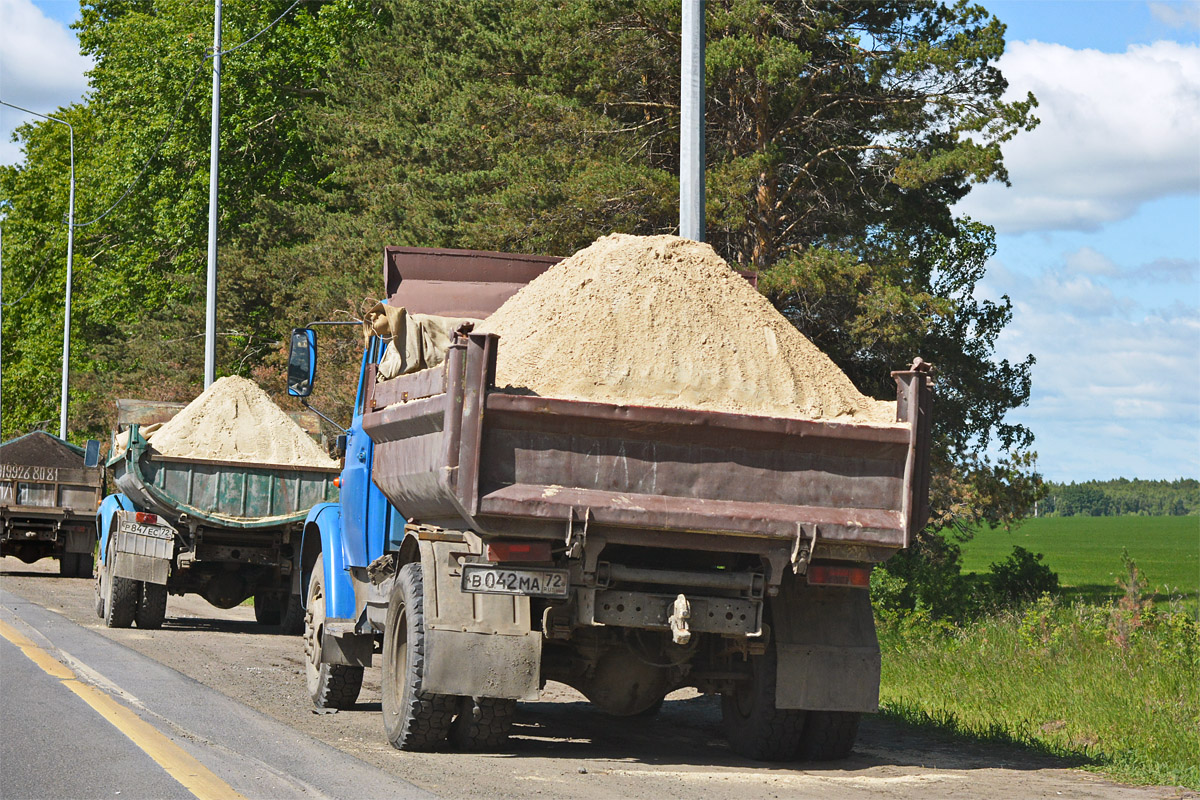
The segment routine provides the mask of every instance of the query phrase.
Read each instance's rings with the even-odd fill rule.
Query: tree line
[[[353,317],[380,293],[379,256],[386,243],[568,255],[611,231],[644,234],[677,232],[680,17],[678,0],[331,0],[301,3],[265,34],[223,58],[217,373],[246,375],[279,396],[287,331],[310,320]],[[1001,148],[1036,123],[1032,94],[1005,100],[1008,84],[995,64],[1004,51],[1004,24],[979,4],[910,0],[710,0],[706,5],[706,238],[731,264],[758,272],[760,289],[869,396],[895,398],[890,372],[919,355],[937,367],[933,499],[936,528],[1006,522],[1037,495],[1032,431],[1007,416],[1028,401],[1032,356],[1013,363],[995,356],[995,342],[1012,315],[1009,299],[979,300],[974,291],[995,245],[988,221],[956,217],[952,206],[981,181],[1007,181]],[[57,113],[75,125],[78,184],[70,427],[75,438],[107,432],[117,397],[188,401],[202,389],[209,121],[211,6],[183,0],[90,0],[76,26],[83,51],[95,59],[85,99]],[[25,160],[0,170],[3,241],[3,439],[56,420],[65,245],[67,138],[62,126],[36,121],[17,129]],[[333,334],[322,345],[323,367],[314,404],[344,417],[352,400],[359,340]],[[291,6],[286,0],[225,0],[223,40],[228,49],[248,40]]]
[[[1200,481],[1195,479],[1159,480],[1121,479],[1066,484],[1050,482],[1046,484],[1046,495],[1039,503],[1038,514],[1044,516],[1121,516],[1125,515],[1180,516],[1200,514]]]

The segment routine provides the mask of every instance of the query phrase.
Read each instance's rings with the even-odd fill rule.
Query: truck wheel
[[[325,603],[323,583],[323,556],[319,555],[314,565],[309,585],[309,594],[305,619],[304,643],[306,658],[306,676],[307,688],[316,708],[346,709],[352,707],[357,699],[363,681],[363,667],[322,663],[321,646],[325,616]]]
[[[516,711],[516,701],[511,699],[463,697],[459,699],[459,712],[451,727],[449,736],[452,743],[461,750],[472,751],[487,751],[499,749],[507,741]]]
[[[826,761],[839,760],[849,756],[856,741],[861,714],[856,712],[820,711],[808,711],[798,753],[801,760]]]
[[[94,569],[94,553],[80,553],[76,555],[77,560],[75,576],[81,578],[88,578],[92,577]]]
[[[79,561],[79,555],[72,552],[63,552],[59,558],[59,574],[63,577],[78,577]]]
[[[102,565],[95,569],[93,578],[94,584],[94,606],[97,616],[101,619],[105,619],[105,604],[106,590],[104,578],[104,569]]]
[[[302,596],[298,594],[289,594],[280,621],[280,633],[286,635],[299,635],[305,631],[305,610]]]
[[[254,594],[253,603],[256,622],[263,625],[278,625],[281,617],[280,599],[278,595],[272,593]]]
[[[419,691],[425,667],[423,584],[420,563],[410,563],[401,568],[390,595],[383,640],[382,665],[382,708],[387,739],[399,750],[429,750],[441,744],[449,734],[457,703],[455,697]]]
[[[167,595],[167,586],[148,582],[142,582],[142,591],[140,599],[135,615],[135,621],[138,627],[144,629],[160,629],[166,617]]]
[[[105,596],[104,600],[105,612],[105,626],[112,628],[127,628],[132,625],[141,597],[141,582],[113,575],[115,556],[115,547],[110,544],[110,550],[105,568]]]
[[[776,658],[774,647],[769,647],[765,654],[751,657],[751,677],[736,684],[733,690],[722,695],[722,722],[729,745],[736,753],[756,760],[777,761],[795,758],[800,745],[806,714],[803,710],[777,709],[775,705],[776,683]]]

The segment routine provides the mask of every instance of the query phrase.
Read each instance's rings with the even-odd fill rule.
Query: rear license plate
[[[565,598],[568,594],[568,574],[566,570],[499,567],[480,564],[463,564],[462,587],[463,592]]]
[[[120,526],[120,530],[125,533],[151,537],[161,539],[173,539],[174,535],[174,530],[168,527],[131,522],[122,522]]]

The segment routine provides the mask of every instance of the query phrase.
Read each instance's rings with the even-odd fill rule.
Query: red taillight
[[[137,523],[146,524],[157,524],[159,519],[157,514],[145,512],[136,512],[135,517]]]
[[[491,562],[546,562],[552,560],[550,542],[501,542],[488,543],[486,552],[487,560]]]
[[[340,476],[335,478],[334,478],[332,482],[335,487],[340,489],[341,485],[341,480]]]
[[[808,585],[846,586],[867,588],[870,584],[871,567],[820,565],[809,565],[807,572]]]

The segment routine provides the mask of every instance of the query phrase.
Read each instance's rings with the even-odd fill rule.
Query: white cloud
[[[1200,46],[1167,41],[1131,46],[1123,53],[1105,53],[1036,42],[1013,42],[998,64],[1009,82],[1011,98],[1032,91],[1041,103],[1035,112],[1042,122],[1034,131],[1020,134],[1003,148],[1013,187],[992,184],[978,187],[955,210],[994,225],[1002,234],[1039,230],[1095,230],[1103,224],[1131,216],[1145,200],[1200,190]]]
[[[1065,259],[1067,270],[1074,273],[1112,277],[1118,276],[1121,272],[1113,260],[1090,247],[1086,246],[1073,253],[1068,254]]]
[[[47,18],[28,0],[0,0],[0,99],[45,114],[51,114],[60,107],[79,100],[88,86],[85,73],[92,65],[91,60],[81,55],[75,35],[60,24]],[[20,147],[9,140],[16,125],[37,118],[0,105],[0,164],[18,163],[22,156]]]
[[[1192,302],[1177,302],[1164,307],[1146,308],[1094,281],[1092,275],[1068,272],[1067,262],[1101,264],[1107,260],[1101,253],[1080,251],[1067,255],[1059,265],[1033,276],[1018,273],[995,261],[980,294],[993,297],[1005,292],[1013,298],[1013,319],[997,341],[997,356],[1016,361],[1033,352],[1037,360],[1032,373],[1032,393],[1029,406],[1012,414],[1013,419],[1028,425],[1035,433],[1040,469],[1055,481],[1119,477],[1167,478],[1200,476],[1200,308]]]
[[[1184,0],[1184,2],[1153,2],[1149,3],[1150,12],[1154,18],[1167,25],[1174,28],[1200,28],[1200,0]]]

